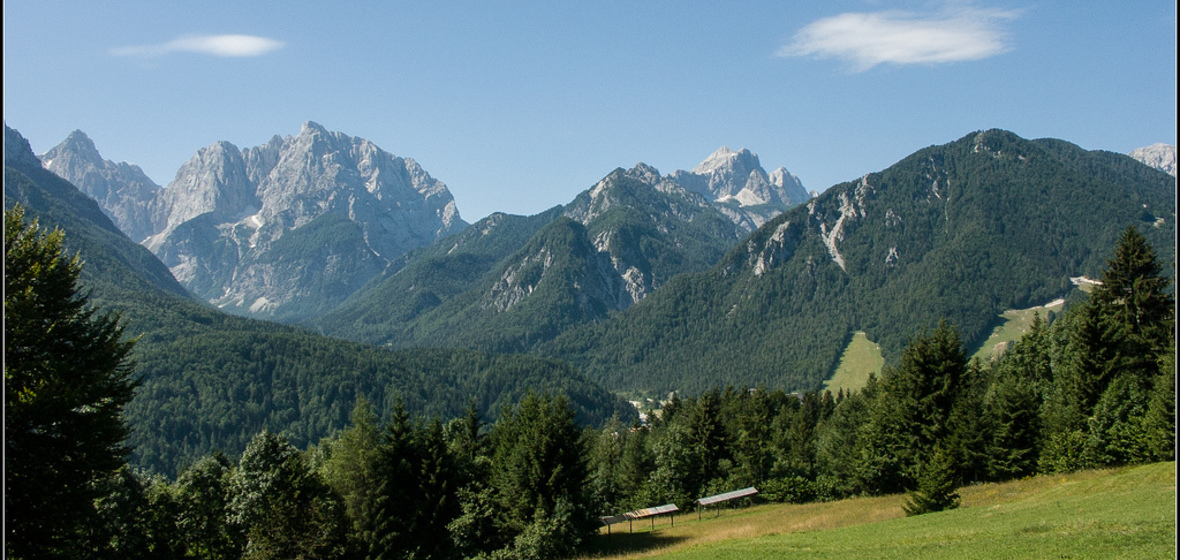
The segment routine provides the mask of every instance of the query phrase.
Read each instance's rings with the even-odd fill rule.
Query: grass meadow
[[[1010,482],[982,484],[961,488],[962,506],[954,510],[906,518],[902,509],[905,495],[849,499],[835,502],[804,504],[770,504],[706,513],[700,522],[695,513],[677,516],[674,527],[668,518],[658,518],[653,532],[647,520],[635,523],[635,533],[628,533],[626,524],[614,525],[612,535],[595,537],[588,558],[617,559],[649,558],[753,560],[787,558],[825,559],[846,558],[950,559],[1083,558],[1158,559],[1176,557],[1176,475],[1174,462],[1035,477]]]

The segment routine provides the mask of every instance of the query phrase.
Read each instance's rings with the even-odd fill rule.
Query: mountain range
[[[291,322],[306,321],[327,313],[375,277],[396,270],[400,256],[466,228],[446,186],[431,177],[412,159],[394,157],[366,140],[328,131],[314,122],[306,122],[297,137],[274,137],[266,145],[240,150],[226,141],[201,149],[179,171],[166,189],[154,184],[134,165],[103,160],[92,141],[79,130],[40,157],[45,167],[92,196],[121,230],[153,251],[185,287],[224,310],[249,316]],[[782,168],[767,174],[752,151],[721,148],[694,169],[654,178],[661,189],[700,207],[712,207],[735,224],[738,231],[749,232],[787,208],[811,197],[796,177]],[[648,270],[646,278],[630,277],[625,288],[632,301],[649,291],[654,280]],[[730,245],[734,236],[725,231],[718,241]],[[625,307],[625,297],[608,305],[613,308]]]
[[[588,419],[619,410],[607,391],[648,395],[758,383],[793,390],[818,389],[854,332],[864,331],[893,362],[907,339],[949,317],[971,346],[982,342],[1002,311],[1074,296],[1071,277],[1096,277],[1120,232],[1131,224],[1143,231],[1166,263],[1175,263],[1175,178],[1123,154],[1086,150],[1057,139],[1026,140],[1003,130],[978,131],[944,145],[925,148],[881,171],[810,194],[784,169],[767,174],[751,151],[720,149],[694,169],[665,175],[645,164],[614,170],[568,203],[529,217],[496,213],[464,228],[449,192],[408,159],[395,158],[366,142],[307,123],[299,135],[242,151],[224,142],[200,150],[166,189],[157,188],[133,166],[104,161],[83,133],[76,133],[38,160],[15,131],[5,130],[5,202],[28,205],[32,215],[61,226],[86,260],[97,303],[123,312],[139,341],[145,384],[130,410],[142,463],[169,468],[218,446],[231,452],[263,425],[306,443],[343,425],[355,395],[366,394],[387,408],[399,394],[420,410],[454,414],[468,393],[488,408],[531,386],[565,386]],[[314,330],[228,316],[214,308],[301,323]],[[87,188],[95,202],[47,169]],[[140,246],[119,231],[144,232]],[[393,353],[367,344],[406,349]]]
[[[618,169],[565,205],[531,217],[494,214],[458,235],[406,256],[405,264],[366,288],[314,323],[325,334],[395,346],[449,345],[501,352],[522,352],[575,326],[600,321],[637,303],[678,274],[706,270],[749,231],[742,226],[755,219],[727,201],[682,187],[686,178],[716,177],[732,170],[715,168],[707,174],[680,173],[662,177],[655,168],[640,164],[628,170]],[[765,186],[762,169],[755,168],[750,182]],[[715,181],[716,192],[725,192],[726,182]],[[762,211],[772,205],[758,204]]]

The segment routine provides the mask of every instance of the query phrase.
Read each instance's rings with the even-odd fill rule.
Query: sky
[[[768,171],[783,166],[815,191],[883,169],[919,149],[956,140],[979,129],[1004,128],[1026,138],[1055,137],[1092,149],[1122,152],[1159,142],[1177,144],[1176,4],[1162,1],[953,1],[699,2],[695,1],[495,2],[172,2],[8,0],[4,1],[4,120],[43,154],[77,128],[90,136],[105,159],[136,164],[163,187],[198,149],[224,139],[243,149],[298,132],[305,121],[368,140],[398,156],[412,158],[451,189],[462,217],[471,222],[497,211],[530,215],[567,202],[616,168],[644,162],[665,173],[692,168],[720,146],[751,149]]]

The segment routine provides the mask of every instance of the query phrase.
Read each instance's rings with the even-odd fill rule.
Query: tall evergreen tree
[[[411,533],[415,523],[413,506],[418,502],[419,474],[421,459],[415,440],[415,428],[399,397],[392,413],[391,419],[385,430],[384,441],[373,458],[376,490],[372,498],[374,518],[371,538],[368,544],[370,558],[385,560],[408,557],[412,554],[415,536]]]
[[[1152,247],[1135,226],[1129,226],[1122,234],[1102,276],[1102,281],[1091,294],[1091,301],[1101,308],[1108,325],[1108,334],[1116,344],[1122,360],[1129,366],[1155,371],[1155,357],[1173,344],[1174,299],[1167,291],[1169,279],[1160,275],[1162,268]]]
[[[5,304],[5,483],[6,551],[9,558],[82,557],[80,534],[97,521],[94,500],[102,494],[98,482],[108,477],[123,464],[128,450],[123,443],[128,432],[121,415],[136,386],[128,356],[133,343],[123,340],[123,329],[116,315],[96,313],[78,284],[81,260],[64,255],[61,231],[46,232],[35,223],[25,224],[21,207],[5,212]]]
[[[1003,374],[993,385],[987,406],[992,428],[987,446],[989,477],[1002,480],[1028,475],[1035,471],[1039,455],[1040,413],[1041,400],[1032,380]]]
[[[689,410],[687,426],[690,434],[690,449],[693,459],[687,481],[689,490],[692,494],[700,496],[715,479],[723,478],[721,461],[728,458],[729,447],[726,439],[727,435],[721,417],[721,393],[717,388],[702,395]]]
[[[377,514],[374,510],[377,500],[375,495],[379,480],[377,474],[378,456],[381,438],[376,416],[371,404],[364,396],[359,396],[352,412],[352,425],[332,440],[321,444],[329,446],[329,456],[321,468],[325,482],[341,496],[350,523],[349,538],[350,546],[356,550],[365,550],[373,536],[374,526],[377,520]]]
[[[1169,280],[1163,277],[1154,251],[1136,228],[1128,227],[1121,236],[1103,274],[1102,284],[1095,288],[1087,302],[1069,313],[1064,328],[1062,355],[1044,415],[1046,444],[1041,462],[1045,470],[1064,471],[1091,466],[1148,460],[1154,454],[1143,439],[1149,407],[1148,400],[1160,371],[1159,363],[1170,352],[1174,352],[1174,299],[1167,291]]]
[[[967,359],[957,329],[944,321],[932,332],[926,332],[912,341],[903,349],[901,362],[897,368],[886,368],[880,383],[880,390],[871,407],[870,420],[861,429],[862,450],[858,463],[858,476],[869,492],[894,492],[911,487],[918,480],[920,466],[925,464],[936,445],[947,444],[944,440],[952,431],[952,410],[964,393],[964,377],[967,372]]]
[[[517,406],[506,408],[492,430],[494,450],[492,466],[492,485],[499,508],[498,525],[505,535],[520,535],[534,523],[549,520],[560,510],[570,517],[565,533],[550,536],[571,546],[587,531],[591,513],[587,509],[585,486],[589,475],[584,444],[581,431],[574,422],[574,413],[565,395],[549,396],[529,392]]]

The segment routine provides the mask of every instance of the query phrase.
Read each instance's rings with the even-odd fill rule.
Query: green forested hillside
[[[523,352],[576,326],[600,321],[613,312],[630,306],[637,293],[646,294],[680,273],[706,270],[738,240],[736,226],[694,193],[660,191],[642,171],[618,169],[568,204],[528,218],[496,214],[458,234],[408,256],[403,268],[367,288],[315,324],[322,332],[355,340],[401,347],[444,345],[500,352]]]
[[[385,418],[399,399],[415,413],[447,419],[460,416],[471,399],[486,418],[494,419],[503,406],[515,402],[529,389],[567,393],[582,423],[599,425],[613,414],[630,415],[626,403],[601,390],[564,363],[519,355],[493,355],[472,351],[441,349],[420,349],[395,352],[298,331],[212,330],[169,342],[139,344],[137,370],[145,380],[125,414],[135,431],[129,441],[134,451],[133,463],[169,474],[218,448],[232,456],[240,453],[253,436],[264,429],[281,434],[300,448],[319,441],[347,425],[352,408],[360,395],[372,402],[379,417]]]
[[[45,221],[74,232],[69,243],[72,250],[84,253],[85,265],[82,271],[82,279],[88,283],[103,283],[103,279],[116,278],[123,269],[130,268],[139,271],[116,284],[104,285],[103,292],[116,290],[128,292],[157,291],[195,301],[173,277],[166,267],[145,248],[129,241],[101,210],[96,203],[77,190],[74,186],[43,169],[25,167],[18,169],[6,165],[4,172],[4,195],[6,208],[17,202],[28,208],[30,217],[45,216]],[[102,292],[95,297],[104,297]]]
[[[373,280],[340,306],[315,323],[321,331],[352,340],[391,345],[414,339],[413,326],[419,317],[477,285],[499,262],[519,249],[542,227],[560,215],[560,206],[529,217],[496,213],[477,222],[460,233],[405,255],[384,275]]]
[[[718,384],[759,384],[815,390],[831,372],[852,332],[861,330],[878,342],[887,361],[897,361],[906,338],[946,317],[958,326],[968,346],[977,346],[990,332],[994,317],[1004,310],[1046,303],[1071,291],[1070,276],[1096,276],[1116,239],[1128,225],[1135,225],[1158,251],[1162,262],[1175,262],[1175,179],[1118,154],[1087,151],[1057,140],[1028,141],[1001,130],[972,133],[956,142],[921,150],[884,171],[835,186],[810,203],[787,211],[735,247],[709,272],[679,277],[624,313],[568,333],[538,349],[542,354],[569,360],[611,388],[656,393],[672,390],[700,390]]]
[[[626,416],[633,414],[628,404],[593,384],[563,363],[527,356],[496,356],[470,351],[428,349],[400,352],[320,336],[301,328],[231,316],[194,301],[151,254],[119,233],[93,202],[62,179],[33,166],[5,167],[5,208],[18,203],[26,208],[26,218],[64,230],[66,250],[78,253],[83,261],[81,281],[97,308],[121,312],[128,336],[138,337],[133,354],[142,384],[124,414],[133,431],[128,441],[134,464],[167,473],[217,449],[233,455],[241,452],[248,440],[262,429],[283,434],[299,446],[308,445],[344,426],[357,397],[365,394],[383,416],[398,397],[413,412],[447,418],[459,415],[473,398],[478,410],[490,417],[529,389],[566,392],[583,422],[598,423],[616,413]]]

